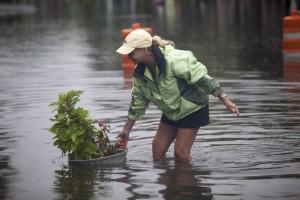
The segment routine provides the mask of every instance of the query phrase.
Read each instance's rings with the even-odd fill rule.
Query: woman
[[[147,107],[150,102],[156,105],[163,113],[161,118],[160,123],[152,144],[153,160],[159,160],[163,159],[171,143],[175,140],[174,156],[176,161],[191,161],[190,152],[198,130],[202,126],[206,126],[209,122],[208,95],[211,94],[219,98],[230,111],[236,113],[239,117],[239,111],[236,105],[232,103],[222,90],[218,82],[208,75],[206,67],[199,62],[190,51],[186,51],[175,49],[172,41],[163,40],[157,36],[152,37],[149,33],[141,29],[137,29],[128,34],[122,46],[116,51],[123,55],[127,55],[135,64],[131,102],[129,106],[128,117],[126,122],[119,136],[121,146],[126,147],[130,132],[136,120],[144,114]]]

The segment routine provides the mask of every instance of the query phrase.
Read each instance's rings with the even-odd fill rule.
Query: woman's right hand
[[[129,138],[129,134],[124,131],[123,131],[115,138],[118,138],[119,139],[117,145],[116,144],[117,149],[126,149],[127,147],[128,142]]]
[[[127,148],[127,146],[129,138],[129,134],[135,122],[135,120],[130,120],[128,117],[123,128],[119,135],[116,137],[119,138],[118,145],[117,143],[117,148],[123,149]]]

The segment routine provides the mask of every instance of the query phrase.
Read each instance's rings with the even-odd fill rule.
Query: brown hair
[[[175,43],[173,41],[169,40],[165,40],[158,36],[154,36],[152,39],[152,44],[156,45],[160,47],[165,47],[163,46],[170,45],[175,46]]]

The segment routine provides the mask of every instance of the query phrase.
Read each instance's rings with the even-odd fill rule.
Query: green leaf
[[[72,135],[71,133],[71,138],[73,142],[74,143],[75,143],[77,138],[77,134],[73,133]]]
[[[61,120],[65,119],[65,114],[59,114],[58,116],[58,120],[61,121]]]

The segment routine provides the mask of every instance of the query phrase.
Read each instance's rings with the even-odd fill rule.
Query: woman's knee
[[[160,160],[164,158],[165,158],[166,148],[165,150],[165,145],[163,145],[156,139],[155,138],[152,142],[152,146],[153,158],[155,160]]]
[[[190,152],[189,153],[186,149],[180,148],[175,148],[174,151],[174,156],[176,161],[184,162],[188,162],[191,161],[191,157]]]

